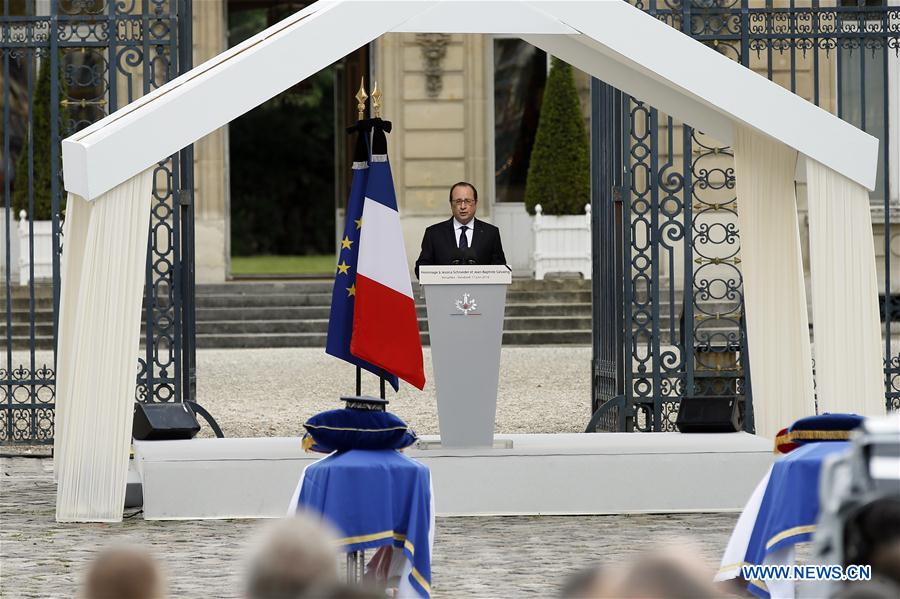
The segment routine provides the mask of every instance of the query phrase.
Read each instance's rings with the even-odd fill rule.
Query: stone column
[[[213,132],[196,142],[194,149],[195,254],[196,283],[223,282],[228,274],[230,257],[228,168],[227,164],[228,148],[227,125]],[[194,65],[198,65],[227,49],[227,19],[223,0],[205,0],[193,4],[193,55]]]

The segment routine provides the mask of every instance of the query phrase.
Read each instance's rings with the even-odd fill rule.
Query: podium
[[[425,293],[442,447],[467,448],[492,447],[495,421],[500,357],[507,286],[511,283],[511,272],[506,265],[462,265],[458,266],[421,266],[419,272],[420,283]]]

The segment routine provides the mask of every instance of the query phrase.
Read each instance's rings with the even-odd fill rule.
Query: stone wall
[[[195,270],[197,283],[223,282],[228,274],[230,251],[230,238],[228,225],[229,203],[229,191],[227,161],[227,125],[211,133],[194,144],[195,252]],[[223,0],[205,0],[193,4],[193,61],[196,66],[227,49],[227,22]]]
[[[478,217],[492,219],[492,122],[493,98],[488,97],[492,86],[490,36],[453,35],[446,38],[445,54],[439,62],[440,90],[436,95],[429,94],[423,38],[414,34],[388,34],[372,43],[372,76],[384,94],[382,115],[395,125],[389,139],[392,164],[409,264],[417,257],[424,227],[448,217],[447,193],[450,184],[465,179],[475,184],[480,192]],[[227,127],[200,140],[195,147],[196,256],[197,282],[223,281],[228,273],[229,242],[228,219]],[[194,63],[198,64],[226,48],[227,21],[222,0],[211,0],[194,4]],[[834,58],[819,54],[819,103],[825,110],[836,111]],[[796,93],[812,101],[812,57],[796,52]],[[790,89],[791,54],[772,52],[773,80]],[[802,240],[807,253],[805,185],[798,185],[798,197]],[[883,227],[873,213],[880,272],[884,270]],[[892,251],[892,277],[896,291],[900,291],[900,247]],[[585,118],[589,117],[589,78],[580,75],[577,83],[585,106]],[[766,54],[751,53],[751,68],[765,76],[768,67]],[[680,288],[682,258],[675,258],[675,271],[664,273]],[[895,214],[891,236],[900,240],[900,214]],[[891,115],[896,138],[900,138],[900,121],[895,108]],[[729,159],[723,154],[715,166],[727,168]],[[681,143],[675,143],[675,162],[680,162]],[[891,174],[895,196],[899,187],[896,174]],[[680,126],[676,123],[673,132],[680,141]],[[891,84],[898,88],[897,76]],[[803,259],[808,272],[808,256]]]
[[[414,34],[388,34],[375,41],[372,77],[383,91],[383,117],[393,122],[393,130],[389,138],[391,158],[408,259],[411,267],[419,252],[423,230],[429,225],[449,217],[448,190],[453,183],[463,180],[471,181],[482,193],[479,198],[479,217],[490,219],[490,200],[483,193],[487,188],[487,137],[484,54],[484,38],[476,35],[452,35],[445,38],[445,54],[438,64],[441,72],[439,91],[429,93],[424,52],[427,40]]]

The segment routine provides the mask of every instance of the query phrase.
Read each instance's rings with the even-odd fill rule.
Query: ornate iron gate
[[[0,39],[3,84],[2,181],[4,208],[0,211],[4,256],[2,277],[6,316],[1,326],[5,350],[0,368],[0,441],[4,444],[44,444],[52,442],[61,253],[66,245],[61,233],[65,206],[61,176],[60,141],[191,68],[191,0],[54,0],[39,2],[2,0]],[[137,369],[136,398],[142,401],[177,401],[190,398],[193,384],[193,209],[191,203],[193,160],[190,147],[155,166],[144,302],[142,347]],[[13,259],[18,226],[12,205],[15,195],[28,214],[42,218],[40,202],[47,196],[51,236],[45,241],[31,234],[19,254],[31,258],[23,271]],[[51,267],[42,281],[38,257],[44,250]],[[34,231],[37,224],[28,219],[22,231]]]
[[[680,401],[685,396],[732,396],[742,399],[746,430],[753,430],[751,383],[743,320],[743,297],[732,150],[645,104],[595,81],[593,87],[594,227],[600,234],[595,242],[594,293],[593,417],[587,430],[672,430]],[[873,220],[880,223],[884,270],[882,290],[885,388],[887,409],[900,409],[900,349],[891,339],[891,323],[900,320],[900,304],[891,282],[891,259],[900,234],[892,229],[900,209],[892,200],[890,130],[892,69],[900,77],[900,6],[887,6],[885,0],[838,0],[837,7],[817,0],[755,3],[744,0],[637,0],[634,5],[698,40],[880,138],[879,187],[871,194]]]

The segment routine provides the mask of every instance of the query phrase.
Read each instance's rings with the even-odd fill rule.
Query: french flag
[[[350,350],[353,355],[393,374],[421,390],[425,383],[421,341],[391,171],[387,156],[386,123],[375,118],[370,164],[362,216],[360,235],[352,334]]]

